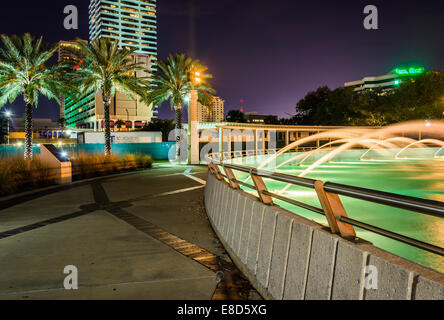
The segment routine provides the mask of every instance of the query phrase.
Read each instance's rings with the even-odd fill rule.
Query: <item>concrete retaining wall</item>
[[[260,293],[268,299],[305,300],[377,300],[385,299],[404,300],[418,300],[423,299],[444,300],[444,275],[384,251],[366,243],[360,244],[354,243],[332,234],[322,226],[285,210],[277,206],[267,206],[251,195],[239,190],[231,189],[227,183],[218,180],[209,172],[205,193],[205,204],[207,213],[215,231],[233,260]]]

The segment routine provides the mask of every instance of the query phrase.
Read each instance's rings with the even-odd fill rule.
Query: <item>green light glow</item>
[[[422,67],[412,67],[408,68],[397,68],[394,70],[395,74],[402,76],[416,75],[423,74],[425,71],[426,70]]]

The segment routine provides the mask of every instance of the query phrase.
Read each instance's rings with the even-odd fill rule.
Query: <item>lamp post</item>
[[[194,87],[201,82],[201,73],[197,71],[193,71],[191,75],[191,87],[189,99],[188,114],[188,164],[199,164],[199,144],[198,121],[198,92]]]
[[[9,146],[10,142],[10,119],[11,115],[12,115],[10,111],[6,111],[5,114],[6,114],[7,122],[7,133],[8,141],[7,143]]]

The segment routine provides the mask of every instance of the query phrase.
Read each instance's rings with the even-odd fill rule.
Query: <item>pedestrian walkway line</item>
[[[183,174],[185,176],[203,185],[206,185],[206,181],[199,178],[191,175],[192,168],[188,168]]]
[[[53,224],[66,221],[67,220],[79,217],[93,212],[97,209],[91,209],[87,210],[81,210],[77,212],[57,217],[43,221],[24,226],[14,229],[6,231],[0,233],[0,240],[6,238],[13,236],[30,231],[47,226]]]
[[[152,196],[150,197],[153,198],[160,197],[164,196],[173,195],[186,192],[195,190],[200,189],[205,187],[206,186],[202,185],[200,186],[199,186],[187,188],[177,190],[168,192],[166,192]]]
[[[194,176],[190,175],[184,175],[187,177],[205,186],[206,185],[206,181]]]

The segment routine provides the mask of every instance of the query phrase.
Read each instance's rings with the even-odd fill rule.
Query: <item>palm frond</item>
[[[159,105],[165,101],[169,100],[172,109],[176,106],[185,104],[185,98],[188,97],[190,91],[194,89],[198,91],[199,101],[208,102],[211,98],[210,94],[216,93],[207,80],[212,78],[211,74],[206,73],[208,68],[200,63],[200,61],[188,58],[183,54],[177,54],[175,55],[170,55],[164,60],[157,63],[158,70],[153,76],[151,80],[150,90],[143,98],[145,103],[150,104]],[[201,81],[197,84],[193,83],[192,73],[197,71],[201,73]]]
[[[107,99],[113,96],[117,90],[127,95],[132,99],[136,99],[135,95],[140,96],[145,95],[146,88],[150,85],[146,78],[136,78],[135,75],[138,71],[147,71],[143,64],[134,62],[132,55],[134,50],[123,49],[119,51],[117,42],[107,38],[95,39],[89,44],[78,39],[75,46],[67,49],[70,53],[76,57],[75,61],[83,61],[77,69],[72,71],[70,75],[70,82],[74,84],[82,94],[93,91],[98,92],[102,92],[102,96]],[[71,63],[70,67],[72,68],[74,63]]]
[[[2,96],[0,103],[0,108],[7,102],[11,103],[18,98],[19,95],[24,95],[25,100],[30,103],[37,105],[39,94],[43,94],[49,98],[57,100],[59,95],[67,85],[63,80],[63,72],[61,68],[55,66],[49,67],[45,65],[57,50],[57,46],[53,46],[48,48],[44,45],[42,37],[36,40],[28,33],[20,37],[3,35],[1,37],[3,45],[0,49],[0,88]]]

